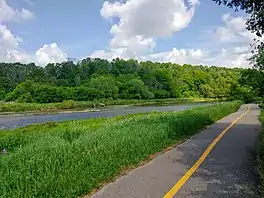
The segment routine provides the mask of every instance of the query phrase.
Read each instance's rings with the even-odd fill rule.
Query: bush
[[[241,103],[237,102],[213,105],[205,107],[201,107],[180,112],[160,113],[154,113],[146,115],[136,116],[126,116],[122,119],[116,118],[115,122],[111,122],[111,119],[100,124],[101,119],[95,119],[89,126],[83,122],[71,122],[67,124],[62,123],[51,128],[46,127],[41,129],[41,133],[36,131],[29,133],[26,128],[21,132],[12,131],[12,135],[8,133],[0,139],[0,145],[13,145],[8,155],[0,157],[0,190],[2,197],[14,198],[23,196],[24,197],[75,197],[84,195],[100,185],[102,183],[116,176],[124,168],[139,164],[143,160],[180,140],[183,140],[196,133],[207,125],[237,110]]]
[[[0,101],[4,100],[6,94],[4,90],[0,90]]]
[[[248,103],[253,102],[255,97],[256,97],[256,95],[252,89],[251,87],[247,86],[236,86],[232,91],[232,97],[230,98],[237,100],[242,100],[246,103]]]
[[[21,102],[32,103],[34,101],[30,92],[28,92],[23,94],[15,101],[19,102]]]
[[[118,97],[118,93],[119,89],[117,85],[117,81],[114,77],[110,76],[97,76],[99,77],[94,77],[90,80],[89,85],[89,87],[99,90],[103,93],[105,98],[112,98],[117,99]]]
[[[73,108],[75,103],[73,100],[64,100],[62,104],[62,108],[67,109]]]
[[[165,90],[152,90],[152,93],[156,96],[154,97],[158,99],[162,99],[169,98],[170,97],[170,93]]]
[[[6,101],[15,101],[19,99],[19,101],[23,101],[23,98],[27,98],[30,99],[30,95],[32,95],[33,94],[35,89],[34,82],[28,80],[26,81],[21,83],[17,85],[17,86],[13,91],[8,93],[5,98]],[[31,97],[32,101],[34,100]]]
[[[143,81],[139,79],[133,79],[123,83],[121,87],[122,88],[120,92],[120,97],[124,99],[128,99],[126,98],[133,99],[140,99],[138,100],[145,99],[150,99],[154,98],[154,94],[148,90],[148,89],[145,85]]]
[[[59,87],[47,85],[40,85],[38,86],[37,86],[35,91],[34,94],[34,98],[36,101],[37,102],[42,103],[61,102],[64,100],[69,100],[74,98],[74,92],[73,88],[65,87]]]
[[[86,101],[98,99],[103,98],[104,96],[103,92],[95,88],[91,88],[82,86],[80,87],[75,88],[75,97],[77,101]]]

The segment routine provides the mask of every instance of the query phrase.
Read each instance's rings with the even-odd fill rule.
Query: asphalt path
[[[105,117],[109,117],[125,115],[130,114],[141,113],[145,113],[153,111],[167,112],[172,111],[181,111],[186,109],[193,108],[199,106],[203,106],[210,105],[210,103],[195,103],[191,104],[172,105],[164,106],[139,106],[121,107],[111,108],[111,109],[94,112],[82,112],[64,113],[44,115],[0,115],[0,129],[12,129],[29,125],[38,123],[53,122],[58,122],[68,120],[79,120],[92,118]]]
[[[173,149],[157,157],[145,165],[136,169],[121,177],[112,183],[108,184],[92,196],[92,198],[160,198],[172,191],[174,187],[181,186],[176,193],[165,197],[167,198],[172,197],[187,198],[212,197],[216,198],[220,197],[255,198],[260,197],[257,187],[258,181],[255,152],[258,144],[259,133],[261,129],[259,118],[260,110],[257,105],[251,103],[249,111],[248,105],[244,105],[236,112],[222,119]],[[209,154],[208,153],[197,169],[191,169],[201,158],[212,143],[221,134],[226,131]],[[186,181],[180,182],[190,170],[195,170]],[[229,130],[224,130],[228,127]]]

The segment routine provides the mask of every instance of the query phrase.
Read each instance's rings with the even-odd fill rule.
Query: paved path
[[[144,113],[154,111],[159,111],[163,112],[172,111],[179,111],[184,110],[189,108],[193,108],[199,106],[208,105],[211,103],[195,103],[191,104],[172,105],[164,106],[143,106],[119,107],[112,109],[102,111],[98,112],[82,112],[68,113],[54,114],[46,115],[20,116],[22,115],[16,116],[0,116],[0,129],[12,129],[14,128],[26,126],[31,124],[40,123],[50,122],[52,121],[56,122],[68,120],[77,120],[93,118],[102,117],[110,117],[131,114],[140,113]]]
[[[222,197],[255,198],[260,197],[257,192],[257,188],[258,178],[256,168],[255,160],[253,156],[258,141],[258,137],[261,127],[258,118],[260,111],[257,105],[251,104],[251,110],[234,125],[223,137],[213,149],[201,165],[180,189],[174,197],[180,198],[217,197]],[[239,111],[224,118],[187,141],[168,152],[157,157],[145,165],[137,169],[109,184],[91,197],[93,198],[159,198],[164,196],[185,174],[195,163],[216,137],[238,117],[246,111],[248,106],[244,104]]]

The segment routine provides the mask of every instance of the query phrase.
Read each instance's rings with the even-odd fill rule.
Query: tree
[[[110,98],[117,99],[118,97],[118,93],[119,89],[117,85],[117,82],[115,78],[111,76],[99,76],[97,77],[93,77],[88,84],[89,87],[94,88],[99,90],[103,93],[105,98]]]
[[[78,100],[115,99],[119,98],[126,99],[175,98],[186,97],[230,97],[233,88],[239,85],[242,87],[248,86],[259,93],[264,93],[263,78],[262,72],[257,70],[251,71],[243,69],[232,69],[222,68],[214,66],[210,67],[185,65],[181,66],[173,63],[160,63],[148,61],[144,62],[139,62],[135,60],[126,60],[116,59],[112,61],[88,58],[76,63],[71,61],[53,64],[49,64],[44,67],[37,66],[33,63],[28,64],[14,63],[0,63],[0,100],[4,97],[7,101],[32,102],[60,102],[64,100]]]
[[[80,86],[75,89],[75,100],[80,101],[89,101],[97,99],[100,99],[104,97],[104,93],[101,91],[95,88],[86,87],[84,86]]]
[[[124,83],[120,92],[120,96],[123,98],[136,99],[149,99],[154,98],[153,92],[152,94],[145,85],[143,81],[140,79],[134,78],[136,79],[132,79]]]

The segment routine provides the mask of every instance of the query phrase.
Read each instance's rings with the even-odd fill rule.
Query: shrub
[[[95,88],[85,87],[86,86],[82,86],[80,87],[76,87],[75,90],[75,99],[78,101],[86,101],[98,99],[103,98],[104,96],[103,92]]]
[[[6,94],[4,90],[0,90],[0,101],[5,99]]]
[[[34,97],[37,102],[42,103],[61,102],[64,100],[69,100],[74,98],[74,93],[73,88],[65,87],[59,87],[47,85],[41,85],[37,86],[35,91],[34,93]]]
[[[155,98],[159,99],[163,99],[168,98],[170,97],[170,93],[165,90],[151,90],[152,92],[155,96]]]
[[[21,102],[32,103],[34,101],[30,92],[28,92],[23,94],[15,101],[19,102]]]
[[[33,93],[34,93],[35,88],[34,83],[35,82],[31,81],[27,80],[27,81],[21,83],[17,85],[17,87],[11,92],[6,95],[5,100],[8,101],[15,101],[19,99],[21,97],[20,101],[21,100],[23,100],[23,97],[27,97]]]
[[[64,100],[62,104],[62,108],[67,109],[73,108],[75,103],[73,100]]]

